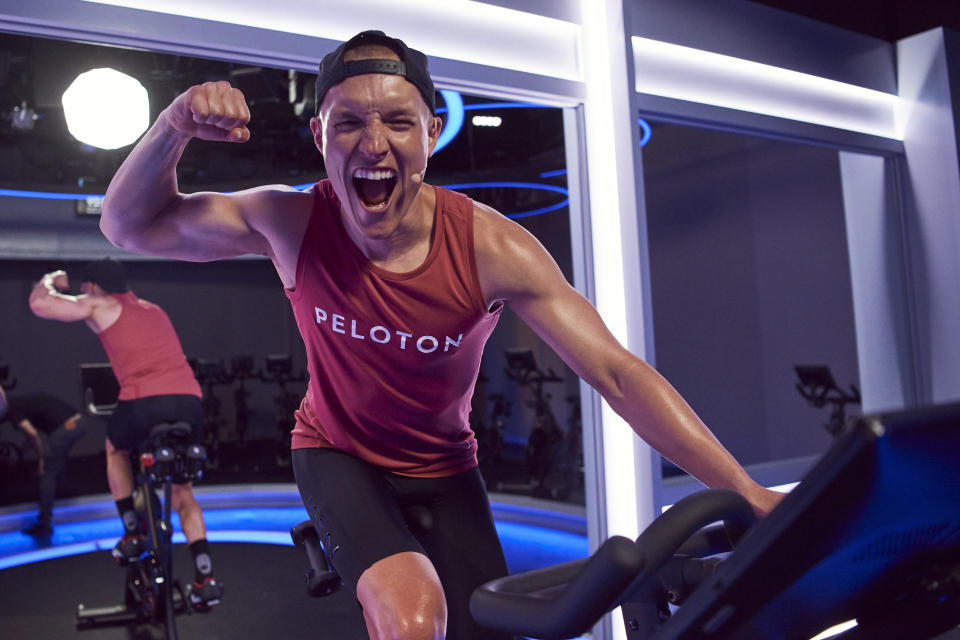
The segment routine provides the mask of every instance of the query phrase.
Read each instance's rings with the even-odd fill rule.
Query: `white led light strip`
[[[623,274],[624,264],[621,242],[621,216],[626,208],[619,199],[624,189],[623,181],[630,177],[621,175],[621,163],[617,162],[617,141],[615,91],[608,44],[610,27],[606,9],[594,7],[591,11],[584,6],[583,43],[586,78],[585,130],[594,262],[595,304],[611,332],[623,345],[628,345],[628,323]],[[634,432],[604,401],[601,408],[603,470],[605,486],[607,535],[618,534],[633,538],[638,535],[638,499],[635,476]]]
[[[582,79],[578,59],[580,27],[569,22],[470,0],[406,0],[402,2],[379,0],[310,0],[272,0],[268,2],[220,0],[84,0],[91,2],[342,41],[363,30],[379,28],[429,55],[569,80]],[[327,52],[314,51],[318,57]]]
[[[903,140],[903,128],[900,115],[900,102],[898,96],[755,62],[634,36],[632,40],[636,71],[636,91],[638,92],[817,124],[899,140]]]
[[[583,51],[586,97],[584,108],[585,147],[593,254],[595,305],[609,329],[618,340],[637,354],[638,345],[629,344],[630,322],[641,322],[639,318],[630,316],[630,306],[636,314],[638,292],[628,291],[624,277],[629,257],[625,249],[624,230],[630,228],[628,222],[636,217],[634,150],[630,96],[625,58],[612,43],[622,43],[625,37],[620,0],[582,0],[583,32]],[[622,418],[603,400],[597,428],[601,462],[603,523],[601,537],[619,534],[634,539],[643,525],[653,517],[653,495],[649,452]],[[614,640],[625,640],[627,634],[619,608],[603,624],[599,634],[604,638],[607,623]],[[628,297],[635,299],[628,306]]]
[[[856,620],[849,620],[831,627],[825,630],[816,636],[810,639],[812,640],[825,640],[836,636],[858,625],[857,624]]]

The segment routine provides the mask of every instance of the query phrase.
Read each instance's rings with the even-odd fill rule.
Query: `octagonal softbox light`
[[[85,144],[104,149],[115,149],[126,146],[136,141],[149,125],[149,104],[147,91],[135,78],[110,68],[98,68],[79,74],[64,93],[62,100],[65,118],[69,132],[77,139]]]

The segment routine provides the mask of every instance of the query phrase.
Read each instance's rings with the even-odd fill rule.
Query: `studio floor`
[[[177,616],[177,626],[181,640],[334,638],[338,640],[364,639],[367,635],[353,593],[343,590],[324,598],[309,598],[305,589],[306,556],[289,539],[289,528],[307,517],[294,486],[288,484],[199,486],[197,497],[203,507],[217,573],[225,588],[224,601],[210,612]],[[0,509],[0,636],[6,640],[57,640],[64,638],[153,640],[165,637],[161,626],[137,625],[77,630],[76,617],[78,606],[103,607],[122,603],[124,574],[109,554],[121,531],[115,509],[107,494],[59,500],[55,511],[53,536],[35,539],[20,532],[36,516],[30,503]],[[527,498],[493,495],[491,504],[512,573],[587,556],[586,525],[582,508]],[[191,576],[190,553],[179,534],[174,537],[175,575]]]
[[[348,640],[367,638],[359,608],[351,594],[342,590],[326,598],[309,598],[303,586],[304,559],[302,551],[292,546],[255,543],[214,543],[213,548],[218,575],[225,587],[223,602],[209,612],[177,616],[179,638],[209,640],[326,638]],[[76,630],[76,614],[79,603],[91,608],[122,603],[124,573],[105,550],[101,550],[16,566],[0,571],[0,636],[10,640],[78,638],[89,640],[164,639],[163,628],[157,625],[139,625]],[[178,574],[189,576],[190,554],[184,545],[175,545],[175,561]]]

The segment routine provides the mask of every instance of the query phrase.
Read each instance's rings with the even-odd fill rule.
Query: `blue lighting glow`
[[[559,170],[554,170],[541,173],[539,177],[542,178],[547,178],[556,177],[567,174],[567,169],[557,169]]]
[[[569,193],[567,189],[554,185],[535,183],[505,181],[507,182],[492,182],[462,183],[447,185],[439,185],[452,190],[464,190],[486,188],[525,188],[552,191],[563,195],[564,199],[556,204],[528,211],[509,214],[505,214],[507,218],[517,219],[555,211],[569,205]]]
[[[63,557],[88,553],[103,549],[96,540],[82,543],[36,549],[0,558],[0,570],[22,565]],[[118,540],[114,537],[114,544]]]
[[[452,190],[493,187],[508,188],[524,188],[554,191],[563,195],[564,199],[558,203],[529,211],[507,214],[506,218],[517,219],[552,212],[568,206],[569,202],[569,193],[567,189],[555,185],[521,182],[507,182],[460,183],[452,185],[440,185]],[[102,198],[102,195],[22,191],[5,189],[0,191],[0,196],[7,196],[33,198],[84,200],[91,198]],[[315,183],[305,183],[291,186],[300,191],[312,188]],[[560,170],[556,172],[548,172],[540,177],[548,177],[565,174],[566,170]]]
[[[445,124],[434,150],[434,154],[444,148],[453,140],[463,127],[465,107],[460,93],[452,90],[441,90],[440,93],[447,107],[438,109],[436,113],[447,112],[448,114]]]
[[[639,144],[642,147],[646,145],[649,141],[652,133],[651,128],[648,122],[642,118],[638,118],[638,124],[641,130],[641,134]]]
[[[584,557],[589,553],[587,540],[582,530],[586,526],[582,517],[522,506],[493,503],[494,514],[503,513],[510,521],[497,520],[496,525],[511,572],[523,571]],[[229,494],[197,495],[205,505],[203,513],[210,542],[253,543],[292,546],[289,534],[290,527],[308,517],[302,505],[286,507],[291,497],[284,493],[248,494],[233,497]],[[79,508],[74,515],[80,518],[90,516],[88,520],[56,524],[54,535],[47,540],[35,539],[16,530],[0,533],[0,570],[21,565],[74,555],[110,550],[117,543],[121,527],[118,519],[97,517],[92,514],[113,505],[93,504]],[[214,502],[230,502],[242,496],[261,506],[216,508]],[[175,513],[173,519],[174,544],[186,544]],[[12,526],[22,515],[8,514],[4,526]],[[272,500],[278,507],[262,506]],[[65,515],[70,508],[65,507],[57,512]]]
[[[463,105],[461,99],[460,106],[464,111],[493,109],[516,108],[554,108],[547,105],[533,103],[513,102],[504,102],[476,103],[467,105]],[[437,108],[437,113],[442,113],[447,110],[443,107]],[[458,93],[450,91],[449,93]]]
[[[102,199],[104,195],[98,194],[88,194],[66,193],[14,190],[8,189],[0,189],[0,196],[35,198],[65,200],[86,200],[90,198]]]
[[[511,572],[516,573],[553,565],[588,556],[589,550],[586,538],[581,535],[518,523],[497,521],[496,527]]]

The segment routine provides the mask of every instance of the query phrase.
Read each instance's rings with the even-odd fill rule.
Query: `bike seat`
[[[149,432],[148,439],[151,443],[162,444],[178,441],[190,436],[192,432],[192,428],[190,424],[184,421],[174,422],[175,423],[164,422],[156,424]]]
[[[175,484],[182,484],[201,477],[206,456],[206,450],[201,444],[191,443],[192,428],[189,423],[182,421],[172,423],[168,422],[159,423],[152,427],[141,450],[140,459],[143,466],[148,469],[151,480],[163,482],[169,479]]]

